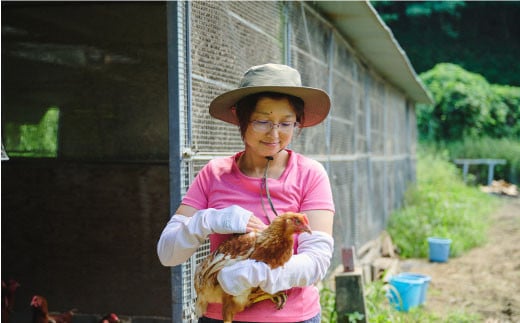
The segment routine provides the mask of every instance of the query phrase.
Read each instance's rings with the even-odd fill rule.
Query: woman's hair
[[[262,92],[258,93],[252,94],[243,98],[237,102],[235,107],[240,129],[241,135],[243,139],[249,125],[251,116],[255,110],[258,101],[262,98],[280,99],[287,98],[290,104],[295,111],[296,115],[296,121],[302,124],[304,121],[304,102],[301,98],[287,94],[274,92]]]

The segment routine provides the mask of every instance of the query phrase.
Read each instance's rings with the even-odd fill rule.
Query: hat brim
[[[222,94],[217,97],[210,103],[209,110],[210,116],[232,124],[238,125],[238,121],[235,114],[232,112],[232,108],[243,98],[249,95],[264,92],[273,92],[287,94],[301,98],[304,102],[304,123],[299,127],[308,127],[316,125],[323,121],[328,115],[330,108],[330,99],[327,93],[320,89],[308,87],[267,86],[257,86],[253,87],[243,87]]]

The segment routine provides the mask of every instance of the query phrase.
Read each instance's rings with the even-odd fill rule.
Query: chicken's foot
[[[252,304],[255,303],[265,300],[269,299],[270,300],[274,303],[276,304],[276,308],[279,310],[283,308],[287,300],[287,295],[285,291],[284,291],[273,294],[269,294],[265,293],[260,295],[260,296],[253,298],[251,301]]]

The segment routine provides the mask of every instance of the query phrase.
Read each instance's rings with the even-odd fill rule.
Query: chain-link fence
[[[237,127],[211,118],[207,110],[211,99],[228,90],[235,88],[244,71],[251,66],[269,62],[289,64],[301,72],[303,85],[321,88],[328,92],[332,100],[332,107],[328,119],[320,125],[305,129],[292,143],[291,148],[323,163],[330,176],[336,209],[334,230],[335,248],[332,269],[341,263],[341,248],[348,246],[359,246],[373,238],[384,229],[391,211],[400,206],[408,183],[415,180],[415,111],[403,94],[387,83],[362,62],[353,48],[335,29],[308,4],[300,2],[205,2],[169,2],[169,24],[170,50],[170,80],[175,79],[171,93],[171,131],[172,149],[179,152],[179,160],[171,163],[171,175],[177,178],[172,181],[172,208],[176,208],[183,194],[199,170],[213,157],[230,155],[244,148]],[[193,311],[195,295],[192,284],[195,266],[209,250],[206,244],[186,263],[173,269],[173,321],[196,322]]]

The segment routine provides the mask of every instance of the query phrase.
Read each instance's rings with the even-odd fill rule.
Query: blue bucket
[[[398,274],[399,277],[402,277],[410,279],[416,279],[422,281],[421,291],[419,299],[419,305],[425,304],[428,288],[431,280],[431,276],[423,274],[407,272],[403,273]]]
[[[450,239],[431,237],[428,238],[429,248],[429,258],[431,262],[447,262],[449,256],[451,241]]]
[[[387,294],[387,297],[392,305],[399,311],[408,312],[410,308],[419,306],[422,287],[423,283],[423,279],[416,279],[408,277],[401,277],[398,275],[390,278],[390,283],[391,287]]]

